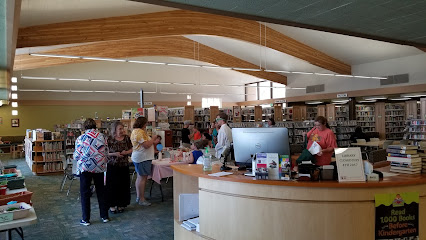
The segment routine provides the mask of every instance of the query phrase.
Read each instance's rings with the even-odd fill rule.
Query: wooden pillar
[[[356,105],[355,107],[356,102],[355,98],[351,98],[349,102],[348,101],[349,109],[349,120],[356,120]]]
[[[405,114],[406,114],[405,118],[408,119],[418,119],[417,112],[417,101],[413,100],[415,101],[406,101],[405,104]]]
[[[255,112],[254,110],[255,118],[255,122],[262,122],[262,116],[263,112],[262,111],[262,107],[260,106],[255,106]]]
[[[376,131],[379,132],[379,138],[381,139],[385,139],[386,137],[385,117],[385,103],[383,102],[376,102],[375,105],[375,123]]]
[[[214,122],[216,118],[219,113],[219,109],[218,106],[210,106],[210,121],[213,122]]]
[[[190,123],[194,123],[194,106],[185,106],[184,113],[184,121],[189,120],[192,122]]]
[[[422,119],[426,119],[426,98],[421,98],[420,101],[420,118]]]
[[[319,105],[318,104],[317,109],[318,107],[317,116],[321,116],[326,117],[326,106],[324,105]]]
[[[274,106],[274,118],[275,122],[279,122],[283,121],[283,115],[282,108],[282,104],[278,104]]]
[[[333,104],[327,104],[326,106],[327,110],[326,111],[326,115],[327,121],[335,121],[336,112],[335,107],[335,105]]]

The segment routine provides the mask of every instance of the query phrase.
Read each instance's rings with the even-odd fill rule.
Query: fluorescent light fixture
[[[404,97],[398,97],[400,98],[396,97],[398,98],[389,98],[389,100],[400,101],[405,100],[409,100],[412,98]]]
[[[11,80],[12,83],[17,83],[17,77],[12,77]]]
[[[125,62],[128,60],[122,59],[107,58],[97,57],[81,57],[82,59],[87,60],[105,61],[120,62]]]
[[[166,65],[171,66],[187,67],[202,67],[199,65],[187,64],[171,63],[166,63]]]
[[[67,78],[59,78],[56,80],[65,81],[89,81],[89,79],[81,79]]]
[[[13,116],[17,116],[18,114],[18,110],[12,110],[12,114]]]
[[[191,101],[187,101],[187,104],[188,106],[191,105]]]
[[[266,72],[281,73],[293,73],[291,71],[277,70],[263,70]]]
[[[18,102],[12,102],[11,105],[13,107],[18,107]]]
[[[221,85],[217,84],[203,84],[200,86],[213,87],[218,87]]]
[[[233,70],[232,69],[232,67],[215,66],[203,65],[201,66],[204,68],[219,69]]]
[[[12,93],[11,96],[12,99],[18,99],[18,94],[16,93]]]
[[[21,89],[17,91],[21,92],[42,92],[45,90],[35,89]]]
[[[17,85],[11,85],[11,91],[17,91],[18,89]]]
[[[132,63],[148,64],[157,65],[166,65],[166,63],[158,62],[145,61],[131,60],[127,60],[127,62]]]
[[[371,77],[366,76],[353,76],[356,78],[362,78],[367,79]]]
[[[215,95],[222,96],[226,94],[221,93],[204,93],[204,95]]]
[[[376,79],[387,79],[387,77],[371,77],[369,78]]]
[[[189,99],[191,99],[191,95],[187,95],[187,99],[191,100]]]
[[[340,77],[347,77],[352,78],[355,76],[351,75],[337,74],[333,76]]]
[[[57,78],[47,77],[39,77],[25,76],[21,76],[22,79],[28,79],[43,80],[57,80]]]
[[[74,59],[80,59],[83,57],[78,56],[64,55],[48,54],[43,54],[33,53],[28,54],[32,56],[49,57],[63,58]]]
[[[257,71],[262,71],[262,69],[247,68],[243,68],[233,67],[232,70],[243,71],[255,71],[259,72]]]
[[[345,98],[341,99],[332,99],[331,102],[336,103],[345,103],[349,102],[349,99],[343,99]]]
[[[294,71],[290,73],[294,74],[298,74],[311,75],[315,73],[310,72],[298,72]]]
[[[158,92],[150,92],[144,91],[144,94],[156,94]]]
[[[96,82],[107,82],[116,83],[121,81],[115,80],[103,80],[95,79],[97,80],[94,79],[89,81]]]
[[[140,81],[121,81],[119,82],[126,83],[136,83],[137,84],[142,83],[146,83],[148,82]]]
[[[226,85],[224,86],[231,87],[244,87],[244,85]]]
[[[286,87],[287,89],[296,90],[306,90],[306,88],[300,87]]]
[[[192,86],[196,84],[192,83],[172,83],[175,85],[189,86]]]
[[[70,92],[70,90],[44,90],[47,92]]]
[[[315,73],[315,75],[326,76],[334,76],[337,74],[329,73]]]
[[[93,92],[100,93],[116,93],[113,91],[95,91]]]
[[[116,91],[116,93],[130,94],[133,94],[138,93],[140,92],[126,91]]]
[[[95,91],[87,90],[70,90],[70,92],[79,93],[88,93],[93,92]]]
[[[362,100],[357,102],[361,103],[373,103],[378,101],[376,100]]]
[[[314,101],[310,102],[304,102],[307,104],[321,104],[324,102],[320,101]]]
[[[384,100],[388,98],[385,96],[372,96],[370,97],[364,97],[364,100]]]
[[[407,94],[401,94],[401,97],[422,97],[426,96],[426,93],[411,93]]]
[[[178,93],[170,92],[159,92],[162,94],[176,94]]]
[[[169,82],[147,82],[150,84],[167,85],[172,84]]]

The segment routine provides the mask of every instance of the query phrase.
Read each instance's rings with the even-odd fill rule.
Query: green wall
[[[44,128],[53,131],[56,124],[64,124],[71,123],[73,120],[80,119],[82,115],[85,118],[94,118],[96,111],[98,118],[106,120],[107,116],[111,119],[116,118],[121,118],[122,110],[133,108],[130,106],[20,106],[17,108],[13,108],[9,105],[0,107],[0,118],[2,118],[2,124],[0,124],[0,136],[24,136],[26,129]],[[19,119],[20,125],[19,127],[11,127],[11,119]],[[18,109],[18,116],[11,116],[12,109]]]

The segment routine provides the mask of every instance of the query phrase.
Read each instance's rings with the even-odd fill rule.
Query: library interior
[[[9,0],[0,2],[0,76],[0,239],[214,239],[426,239],[426,13],[426,1],[410,1],[259,1],[111,0]]]

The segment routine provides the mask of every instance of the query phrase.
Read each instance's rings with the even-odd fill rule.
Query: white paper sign
[[[365,175],[363,165],[363,161],[361,155],[361,151],[359,147],[355,147],[353,148],[336,148],[335,150],[336,162],[338,174],[338,178],[339,182],[354,182],[365,181]]]
[[[348,96],[347,93],[343,93],[341,94],[337,94],[337,98],[343,98]]]

